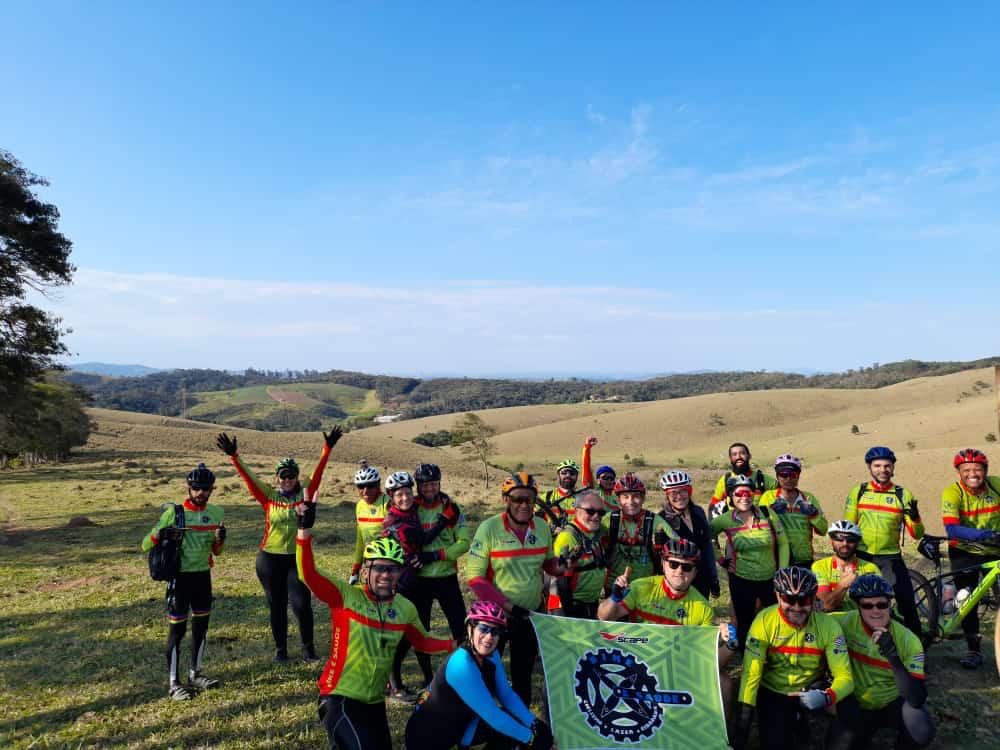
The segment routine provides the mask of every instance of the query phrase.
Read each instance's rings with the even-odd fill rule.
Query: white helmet
[[[359,487],[374,485],[379,484],[381,480],[380,473],[376,468],[365,465],[358,469],[354,477],[354,484]]]
[[[685,470],[671,470],[664,473],[659,480],[659,485],[661,489],[665,490],[673,488],[687,487],[692,488],[692,478]]]
[[[838,520],[829,525],[828,536],[837,533],[841,533],[853,535],[859,540],[862,538],[862,533],[859,527],[854,523],[848,520]]]
[[[802,467],[802,463],[799,458],[791,454],[784,454],[777,457],[774,464],[776,469],[783,465],[792,467],[796,470],[801,471]]]
[[[404,487],[408,487],[412,488],[414,485],[414,479],[407,471],[398,471],[391,474],[385,482],[385,488],[390,494],[397,489]]]

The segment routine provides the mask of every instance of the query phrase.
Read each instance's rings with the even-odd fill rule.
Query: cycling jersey
[[[384,700],[383,690],[388,678],[394,653],[399,642],[405,637],[418,651],[428,653],[446,652],[454,648],[454,641],[432,638],[420,623],[415,606],[403,596],[397,595],[390,600],[380,602],[371,597],[364,586],[350,586],[345,582],[332,578],[315,567],[311,538],[297,540],[296,560],[300,578],[318,598],[328,605],[331,613],[331,653],[318,683],[321,695],[339,695],[366,703],[378,703]]]
[[[695,626],[713,626],[713,610],[711,606],[699,592],[692,587],[682,594],[677,594],[668,587],[663,577],[658,575],[632,581],[622,604],[629,613],[630,621],[670,625]]]
[[[262,482],[242,460],[240,455],[231,455],[231,461],[255,500],[261,505],[265,513],[265,532],[259,548],[269,553],[284,554],[294,554],[296,547],[295,542],[297,527],[297,520],[296,508],[303,503],[304,492],[301,488],[293,495],[285,496],[271,486]],[[315,496],[319,489],[323,473],[332,448],[324,444],[321,455],[314,474],[308,482],[310,496]]]
[[[880,653],[877,645],[871,638],[872,632],[864,622],[859,611],[853,611],[834,614],[844,633],[850,658],[854,684],[854,694],[863,710],[878,710],[900,697],[891,665]],[[924,669],[925,653],[919,638],[903,625],[890,619],[891,634],[895,643],[899,657],[907,672],[914,677],[921,680],[925,679]]]
[[[608,556],[609,576],[612,580],[622,574],[630,565],[632,579],[643,578],[659,573],[660,555],[653,547],[656,534],[662,531],[669,538],[677,538],[677,534],[664,518],[644,508],[635,518],[630,519],[618,510],[602,518],[602,531]],[[617,539],[611,540],[614,525],[618,527]]]
[[[732,558],[736,566],[735,575],[753,581],[762,581],[770,579],[778,568],[788,566],[790,551],[786,533],[782,523],[776,515],[752,505],[750,523],[745,523],[734,510],[717,517],[710,522],[710,533],[714,539],[720,533],[725,533],[727,541],[724,555]]]
[[[486,519],[479,525],[472,542],[466,564],[466,571],[471,586],[481,581],[488,582],[512,603],[529,610],[536,610],[541,603],[543,583],[542,569],[545,562],[553,557],[551,546],[552,537],[548,526],[534,518],[529,523],[522,541],[509,524],[506,512]]]
[[[751,625],[747,639],[738,701],[755,706],[759,686],[782,695],[806,690],[828,670],[832,676],[832,685],[826,691],[832,702],[840,701],[852,692],[854,685],[845,637],[841,628],[833,616],[813,610],[802,627],[793,626],[785,618],[777,604],[760,611]]]
[[[553,543],[553,555],[558,556],[568,556],[577,552],[581,553],[574,564],[572,572],[566,575],[570,578],[570,589],[573,593],[573,599],[577,601],[595,603],[599,600],[608,573],[601,544],[599,531],[595,534],[581,527],[575,519],[566,528],[559,532]]]
[[[360,569],[363,559],[363,552],[366,544],[382,536],[384,518],[391,499],[383,493],[373,504],[364,499],[359,499],[355,505],[356,523],[356,541],[352,563],[352,574],[357,573]]]
[[[195,505],[188,499],[183,502],[185,530],[181,546],[180,573],[208,571],[213,565],[213,556],[221,553],[223,544],[216,541],[215,532],[222,524],[225,511],[220,507],[207,502],[203,508]],[[141,547],[144,552],[148,552],[159,543],[158,536],[154,538],[162,529],[173,526],[175,521],[175,508],[171,504],[163,512],[155,525],[142,541]]]
[[[924,533],[924,526],[920,520],[911,520],[903,511],[913,507],[914,499],[909,491],[890,482],[883,486],[873,482],[866,482],[853,488],[848,495],[844,517],[859,526],[862,532],[862,539],[858,546],[859,551],[874,555],[900,555],[899,541],[900,529],[904,524],[912,539],[920,539]]]
[[[765,491],[779,488],[775,478],[765,474],[761,469],[757,469],[748,475],[739,474],[731,470],[727,472],[719,478],[709,504],[712,506],[722,502],[728,503],[728,495],[726,491],[726,480],[732,477],[738,476],[749,476],[753,482],[753,493],[755,497],[760,497]]]
[[[944,526],[955,525],[985,531],[1000,532],[1000,489],[1000,477],[987,477],[982,493],[978,495],[971,493],[960,481],[950,485],[943,491],[941,501]],[[968,546],[958,539],[950,539],[950,545],[975,554],[982,553],[978,548]]]
[[[765,491],[760,497],[758,504],[769,508],[774,514],[773,504],[780,500],[785,500],[788,509],[779,514],[787,535],[790,549],[790,560],[799,562],[812,561],[814,556],[812,541],[813,534],[826,535],[828,523],[814,494],[808,492],[796,491],[797,496],[789,503],[781,488]],[[802,502],[810,504],[819,512],[810,518],[802,512]]]
[[[457,559],[468,551],[470,546],[470,533],[464,515],[460,515],[454,526],[445,526],[433,540],[422,547],[423,552],[437,551],[440,560],[424,564],[419,571],[419,578],[433,578],[457,574]],[[451,502],[447,495],[441,494],[431,503],[420,497],[417,504],[422,527],[426,531],[434,527],[446,501]]]
[[[406,726],[406,746],[416,748],[438,748],[467,747],[473,744],[481,721],[498,733],[524,744],[529,743],[532,737],[531,726],[536,718],[516,694],[507,679],[498,650],[478,663],[466,644],[448,656],[436,673],[427,691],[421,698]]]
[[[543,520],[554,530],[560,528],[570,520],[575,512],[572,496],[575,494],[575,490],[563,490],[560,486],[537,496],[535,503],[535,516]]]
[[[858,558],[852,563],[846,563],[835,555],[830,556],[816,561],[810,566],[817,579],[819,593],[829,592],[839,584],[843,572],[848,568],[853,568],[856,575],[859,576],[868,574],[881,575],[880,567],[871,562]],[[841,608],[845,610],[857,609],[856,605],[849,596],[845,596]]]
[[[591,488],[598,492],[604,501],[606,509],[610,511],[620,507],[617,497],[613,492],[605,492],[595,478],[592,471],[591,456],[591,446],[585,443],[583,447],[582,456],[582,486]]]

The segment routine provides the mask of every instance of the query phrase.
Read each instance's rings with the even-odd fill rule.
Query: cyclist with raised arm
[[[407,747],[422,750],[449,750],[454,747],[464,748],[485,743],[490,750],[509,750],[516,745],[529,750],[549,750],[553,743],[551,728],[528,709],[507,680],[498,647],[507,629],[508,617],[502,607],[494,602],[474,601],[470,607],[465,623],[466,637],[461,646],[448,657],[438,670],[407,724],[405,736]]]
[[[769,507],[770,511],[779,515],[788,537],[790,549],[790,564],[810,568],[814,559],[812,536],[827,534],[828,523],[816,498],[812,493],[802,491],[798,486],[802,468],[801,458],[786,453],[775,460],[775,472],[779,486],[775,489],[764,491],[757,504]]]
[[[797,737],[803,729],[804,712],[821,711],[832,705],[837,715],[857,714],[857,703],[843,702],[854,690],[854,682],[843,629],[831,615],[813,610],[817,583],[811,571],[797,567],[781,567],[773,576],[773,587],[779,602],[762,610],[753,621],[747,638],[732,745],[735,750],[746,748],[753,718],[756,710],[760,737],[759,747],[765,750],[785,750],[798,746]],[[824,680],[828,670],[833,679],[829,687],[821,688],[817,683]]]
[[[872,479],[856,486],[849,492],[844,513],[845,519],[857,524],[863,535],[858,547],[858,556],[877,564],[883,577],[894,587],[897,605],[907,627],[920,637],[922,630],[914,599],[912,584],[900,549],[900,532],[904,527],[913,539],[918,540],[924,535],[924,529],[916,501],[910,492],[892,481],[895,471],[896,457],[892,450],[883,446],[869,448],[864,457]]]
[[[596,474],[592,471],[591,456],[591,448],[598,443],[597,436],[587,436],[583,446],[582,457],[582,482],[584,487],[592,488],[599,492],[606,506],[607,510],[611,511],[618,507],[617,498],[614,492],[614,486],[617,476],[616,472],[611,466],[605,465],[598,467]]]
[[[356,523],[356,540],[349,581],[352,585],[358,583],[363,560],[364,550],[368,543],[382,536],[384,519],[389,501],[388,495],[382,492],[381,477],[379,470],[362,460],[354,476],[354,483],[358,496],[355,507]]]
[[[664,505],[659,514],[665,519],[677,535],[694,543],[700,552],[697,562],[698,567],[696,576],[692,585],[704,598],[720,596],[720,588],[715,561],[714,546],[710,532],[708,519],[703,509],[692,502],[693,484],[690,476],[685,470],[671,470],[664,473],[659,480],[659,485],[664,493]]]
[[[330,750],[391,750],[392,744],[383,693],[397,645],[404,637],[418,650],[428,653],[446,653],[455,647],[454,641],[431,638],[421,625],[415,606],[404,597],[396,594],[396,586],[404,565],[403,551],[395,540],[388,538],[377,539],[366,545],[359,587],[327,575],[316,566],[310,530],[315,521],[315,503],[310,492],[307,502],[298,509],[297,562],[299,577],[317,597],[328,605],[331,613],[331,655],[318,682],[320,693],[320,718],[326,727]]]
[[[738,477],[749,479],[754,498],[759,498],[765,491],[778,488],[778,484],[774,478],[763,473],[761,469],[754,469],[750,463],[752,455],[747,445],[741,442],[735,442],[728,448],[728,456],[732,469],[720,477],[709,503],[709,517],[713,518],[732,508],[730,500],[728,482]]]
[[[850,587],[850,596],[857,606],[854,610],[833,615],[843,629],[851,662],[854,691],[844,702],[856,702],[860,710],[856,712],[843,712],[829,729],[827,748],[862,750],[868,747],[873,736],[881,727],[897,730],[895,748],[919,748],[929,745],[935,734],[934,724],[926,707],[925,654],[920,639],[891,616],[893,589],[885,579],[876,574],[865,574],[854,580]]]
[[[742,648],[746,643],[746,637],[759,604],[762,608],[775,604],[774,574],[778,569],[787,567],[789,558],[789,546],[783,526],[777,515],[772,515],[766,507],[759,507],[754,504],[753,486],[751,478],[739,476],[730,479],[732,510],[713,519],[710,524],[710,533],[713,539],[724,533],[726,538],[723,555],[718,564],[728,572],[730,594],[737,630],[737,637]]]
[[[282,458],[275,467],[277,489],[260,480],[242,459],[237,450],[237,439],[221,432],[215,444],[228,456],[253,497],[263,508],[265,519],[265,531],[255,562],[256,574],[264,590],[270,611],[270,625],[276,649],[273,661],[286,664],[289,659],[287,648],[289,602],[299,626],[303,662],[319,661],[314,646],[312,605],[309,591],[298,578],[295,564],[296,510],[303,503],[304,489],[299,479],[300,469],[294,458]],[[324,443],[319,461],[308,483],[309,495],[316,496],[330,453],[342,435],[342,429],[335,425],[328,434],[323,432]]]
[[[223,509],[208,502],[215,485],[215,475],[202,463],[186,477],[187,493],[180,512],[172,505],[164,510],[156,524],[143,539],[140,547],[147,553],[167,538],[180,544],[180,569],[178,575],[168,583],[166,600],[168,631],[166,658],[169,677],[168,696],[175,700],[190,700],[200,691],[217,687],[220,681],[201,674],[201,667],[205,652],[212,601],[211,569],[214,556],[222,553],[226,535]],[[189,611],[192,617],[192,650],[188,684],[181,684],[180,649],[186,631]],[[183,527],[174,523],[182,513]]]
[[[577,482],[580,471],[579,465],[573,459],[564,459],[556,467],[558,485],[554,488],[538,496],[535,502],[535,514],[549,525],[553,534],[557,533],[569,520],[571,513],[571,498],[575,495]]]
[[[598,604],[607,576],[607,562],[602,542],[602,520],[607,511],[602,496],[594,489],[584,489],[575,496],[573,518],[557,535],[553,543],[553,553],[568,566],[567,572],[555,578],[557,594],[549,596],[548,613],[579,618],[596,619]]]
[[[1000,477],[988,477],[988,460],[985,454],[976,449],[968,448],[959,452],[952,460],[959,478],[942,492],[942,517],[949,541],[949,560],[953,571],[1000,558]],[[959,661],[966,669],[978,669],[983,663],[978,608],[973,607],[961,622],[969,652]],[[971,590],[978,585],[980,573],[977,569],[953,576],[956,587]]]
[[[858,577],[867,574],[880,574],[878,566],[857,556],[857,548],[862,536],[861,531],[856,524],[846,520],[839,520],[830,525],[828,533],[834,554],[814,562],[811,568],[818,581],[817,597],[823,611],[830,612],[854,609],[854,603],[847,595],[851,585]]]
[[[531,613],[539,611],[543,603],[543,571],[555,576],[564,573],[565,569],[553,555],[551,533],[548,525],[535,517],[533,513],[538,491],[534,477],[523,471],[509,476],[502,484],[501,491],[505,506],[504,512],[486,519],[480,524],[473,538],[466,566],[469,586],[478,599],[498,603],[509,616],[507,643],[510,647],[510,674],[513,687],[526,706],[531,704],[531,677],[538,651],[538,644],[529,618]]]
[[[661,548],[670,537],[676,539],[677,535],[663,517],[644,507],[646,491],[645,485],[637,475],[629,472],[616,479],[615,490],[620,507],[604,517],[602,529],[609,569],[609,578],[614,579],[631,566],[633,578],[641,578],[661,573]]]

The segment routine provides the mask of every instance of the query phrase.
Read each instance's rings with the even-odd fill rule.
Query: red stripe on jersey
[[[534,548],[532,549],[523,549],[509,550],[491,551],[489,554],[490,558],[504,558],[534,555],[543,555],[547,553],[547,548]]]

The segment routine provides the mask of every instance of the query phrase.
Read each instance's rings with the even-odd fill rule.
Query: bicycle
[[[935,565],[935,575],[931,580],[911,568],[908,572],[913,586],[915,601],[925,633],[925,646],[947,638],[956,631],[964,619],[974,607],[983,605],[986,611],[1000,609],[1000,560],[994,560],[946,572],[942,571],[942,554],[939,546],[949,538],[924,534],[918,545],[918,552]],[[955,574],[977,571],[983,574],[978,585],[962,600],[956,596],[954,600],[945,600],[944,591],[947,586],[957,592],[954,581]],[[1000,672],[1000,615],[994,622],[994,649],[998,672]],[[980,553],[1000,553],[1000,548],[974,545]]]

